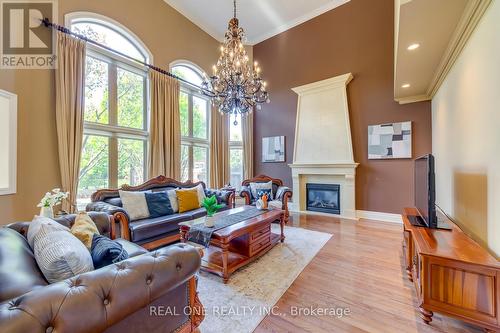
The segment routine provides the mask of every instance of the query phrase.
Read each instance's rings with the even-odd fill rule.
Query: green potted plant
[[[213,227],[214,225],[214,221],[213,217],[216,212],[224,206],[222,205],[217,203],[217,199],[215,195],[212,195],[214,196],[204,198],[201,204],[201,206],[205,208],[207,212],[207,217],[205,223],[206,227]]]

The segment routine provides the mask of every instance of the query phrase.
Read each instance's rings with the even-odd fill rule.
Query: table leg
[[[224,284],[226,284],[227,283],[229,279],[228,268],[228,252],[229,244],[221,244],[222,254],[222,263],[223,265],[222,276]]]
[[[187,242],[187,238],[186,236],[189,229],[187,227],[183,226],[181,226],[180,229],[180,240],[182,243],[186,243]]]
[[[282,214],[280,220],[281,237],[280,238],[281,243],[283,243],[285,239],[284,231],[285,221],[285,214]]]

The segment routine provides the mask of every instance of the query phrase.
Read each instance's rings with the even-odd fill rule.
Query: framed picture
[[[272,137],[262,137],[262,162],[285,162],[285,136],[276,136]]]
[[[17,141],[17,95],[11,93],[0,89],[0,195],[16,194]]]
[[[368,159],[405,159],[412,158],[412,124],[410,120],[406,122],[402,122],[368,126]]]

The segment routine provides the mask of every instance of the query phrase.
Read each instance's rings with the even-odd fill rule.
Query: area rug
[[[228,284],[224,285],[221,278],[205,272],[200,272],[198,287],[200,299],[206,310],[206,316],[200,327],[201,333],[225,333],[236,332],[240,333],[253,332],[265,316],[271,311],[276,303],[302,271],[332,236],[331,234],[308,230],[295,227],[285,227],[285,242],[277,245],[265,255],[247,266],[240,269],[230,277]],[[279,225],[272,225],[273,233],[280,233]]]

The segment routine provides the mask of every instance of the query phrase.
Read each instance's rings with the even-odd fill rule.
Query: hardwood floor
[[[415,306],[416,300],[412,285],[407,279],[404,269],[401,245],[402,239],[402,225],[364,220],[357,222],[316,215],[293,215],[292,225],[308,229],[330,233],[334,235],[318,254],[304,270],[278,302],[276,311],[264,319],[254,332],[258,333],[281,332],[390,332],[421,333],[444,332],[448,333],[483,332],[480,328],[435,313],[431,324],[427,325],[421,320]],[[292,311],[298,308],[348,308],[352,314],[342,317],[324,315],[318,316],[292,315]]]

